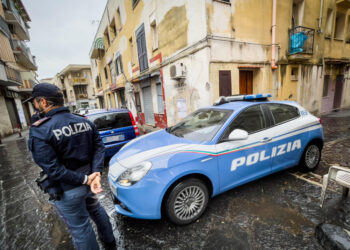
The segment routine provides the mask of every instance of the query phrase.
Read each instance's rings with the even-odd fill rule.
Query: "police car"
[[[199,218],[206,208],[209,198],[233,188],[281,170],[298,165],[302,171],[312,171],[319,165],[323,143],[323,131],[321,121],[295,102],[287,101],[269,101],[270,94],[240,96],[222,97],[212,106],[200,109],[191,114],[175,126],[143,136],[127,144],[111,159],[110,164],[108,178],[117,212],[131,217],[147,219],[158,219],[166,215],[174,224],[188,224]]]
[[[129,110],[125,109],[98,109],[94,110],[91,110],[85,115],[87,119],[93,122],[96,126],[106,149],[105,153],[105,157],[110,157],[116,153],[122,146],[139,135],[139,130],[135,123],[133,116]]]

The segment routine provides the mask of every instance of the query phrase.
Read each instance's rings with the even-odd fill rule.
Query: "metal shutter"
[[[142,88],[143,98],[144,111],[145,115],[145,119],[147,124],[153,125],[155,124],[154,117],[153,103],[152,98],[152,94],[151,87],[150,86]]]

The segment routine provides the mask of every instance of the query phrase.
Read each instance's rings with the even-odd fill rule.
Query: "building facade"
[[[97,108],[96,96],[95,91],[95,87],[92,80],[91,70],[90,65],[70,64],[52,78],[48,78],[40,80],[40,82],[46,82],[54,84],[60,88],[63,91],[65,106],[69,107],[72,112],[73,112],[79,109],[92,108]]]
[[[37,67],[35,60],[26,44],[30,39],[28,28],[29,28],[28,22],[30,22],[30,18],[21,1],[19,0],[1,0],[0,5],[0,118],[0,137],[10,134],[19,129],[26,129],[30,124],[30,118],[33,113],[33,107],[31,103],[21,104],[25,99],[29,97],[33,87],[36,83],[36,73]]]
[[[127,106],[137,116],[140,123],[161,128],[173,125],[188,114],[201,107],[210,105],[220,96],[269,92],[273,95],[273,99],[296,101],[313,113],[319,114],[350,106],[350,2],[343,0],[200,0],[196,1],[184,0],[175,1],[157,0],[144,1],[140,0],[109,0],[106,7],[90,51],[92,71],[100,106],[113,107]]]

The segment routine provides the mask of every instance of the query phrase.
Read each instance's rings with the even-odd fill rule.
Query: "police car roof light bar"
[[[227,103],[237,101],[253,101],[257,100],[261,101],[268,100],[266,99],[271,97],[273,96],[269,93],[265,93],[263,94],[245,95],[236,95],[230,96],[224,97],[226,96],[221,96],[215,101],[214,106],[221,105],[225,103]]]

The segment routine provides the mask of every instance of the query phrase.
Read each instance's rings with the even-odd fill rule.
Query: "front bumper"
[[[112,180],[112,178],[108,177],[109,184],[111,189],[116,212],[130,217],[144,219],[161,219],[161,203],[163,192],[163,186],[160,181],[155,178],[145,177],[137,183],[131,186],[126,187],[120,185]]]

